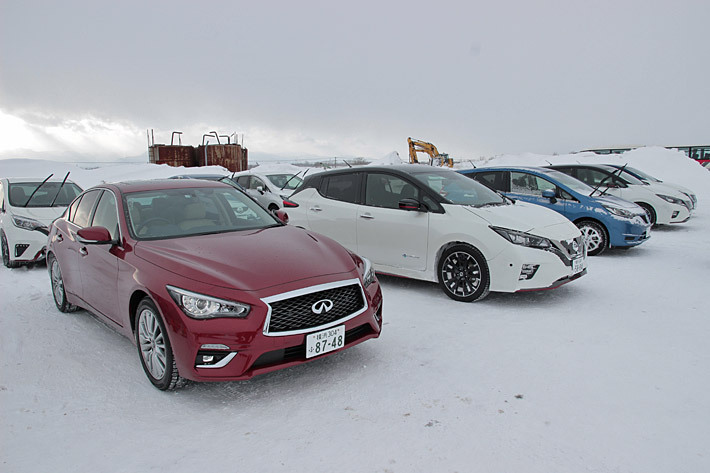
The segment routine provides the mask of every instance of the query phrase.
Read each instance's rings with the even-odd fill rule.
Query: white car
[[[290,198],[299,205],[289,210],[290,223],[330,237],[351,250],[371,260],[377,272],[435,282],[439,282],[446,295],[458,301],[479,301],[491,291],[506,292],[553,288],[586,274],[587,256],[580,230],[561,214],[537,205],[513,201],[452,170],[420,165],[370,166],[324,172],[306,177],[303,184]]]
[[[636,168],[628,166],[614,165],[609,165],[618,169],[623,168],[622,177],[628,174],[650,185],[661,189],[666,188],[670,188],[683,194],[689,199],[692,205],[691,210],[694,210],[697,204],[697,198],[695,193],[691,190],[681,185],[661,180]]]
[[[244,188],[247,193],[269,210],[273,211],[286,207],[292,207],[289,195],[302,184],[303,180],[295,174],[283,172],[277,172],[261,173],[250,171],[245,171],[234,174],[231,178]]]
[[[546,167],[558,170],[575,178],[596,189],[595,196],[602,195],[613,195],[637,204],[645,210],[652,225],[657,224],[685,223],[691,216],[693,206],[689,197],[671,188],[652,186],[628,174],[620,176],[619,169],[606,165],[586,164],[560,164]]]
[[[82,192],[81,188],[69,180],[46,178],[48,179],[26,178],[0,178],[0,240],[3,264],[9,268],[16,267],[22,263],[31,263],[44,259],[49,225],[64,212],[68,204]]]

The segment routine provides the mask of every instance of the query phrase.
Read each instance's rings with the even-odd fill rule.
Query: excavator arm
[[[409,163],[420,164],[416,153],[426,153],[429,157],[429,165],[446,166],[453,167],[453,159],[446,154],[439,153],[439,152],[435,145],[431,143],[418,140],[414,140],[410,137],[408,138],[409,152]]]

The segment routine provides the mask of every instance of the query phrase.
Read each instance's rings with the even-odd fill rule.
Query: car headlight
[[[19,228],[31,231],[36,229],[46,227],[43,223],[33,219],[20,216],[13,215],[12,220],[14,225]]]
[[[620,207],[613,206],[608,204],[602,204],[602,205],[606,210],[615,215],[624,218],[631,219],[635,216],[632,213]]]
[[[666,195],[658,194],[656,194],[658,197],[670,203],[676,204],[679,205],[684,205],[683,200],[681,199]]]
[[[224,300],[200,294],[170,286],[166,286],[169,293],[178,306],[180,307],[187,316],[197,319],[205,319],[227,317],[243,318],[247,316],[250,310],[250,306],[246,304]]]
[[[490,228],[509,241],[514,244],[528,247],[544,249],[551,248],[552,244],[549,239],[518,231],[504,228],[491,226]]]
[[[364,268],[363,283],[364,287],[366,288],[375,281],[375,273],[371,262],[367,258],[361,257],[364,264]]]

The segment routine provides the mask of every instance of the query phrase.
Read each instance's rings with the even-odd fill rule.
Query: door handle
[[[81,249],[80,247],[79,253],[83,256],[87,256],[88,254],[87,248],[83,247]]]
[[[360,215],[360,218],[367,219],[374,219],[375,217],[368,213]]]
[[[315,206],[314,207],[310,207],[309,210],[311,211],[318,212],[322,211],[322,208]]]

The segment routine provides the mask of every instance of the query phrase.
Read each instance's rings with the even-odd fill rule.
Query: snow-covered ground
[[[678,153],[652,148],[613,157],[665,179],[688,186],[698,192],[699,208],[686,224],[655,229],[649,242],[627,251],[612,250],[590,260],[589,275],[556,290],[521,294],[493,294],[480,303],[464,304],[449,300],[435,284],[382,277],[385,326],[381,337],[325,359],[240,382],[190,385],[181,391],[165,393],[154,389],[143,374],[135,347],[85,311],[65,315],[55,310],[45,266],[9,270],[0,266],[0,472],[197,472],[496,472],[527,473],[630,472],[710,472],[710,402],[710,318],[705,290],[710,276],[710,173]],[[105,180],[167,176],[185,171],[148,165],[123,165],[90,170],[73,169],[71,178],[84,187]],[[46,175],[49,171],[64,175],[66,164],[0,160],[0,175]],[[590,155],[549,156],[501,157],[487,164],[523,164],[600,159]]]

